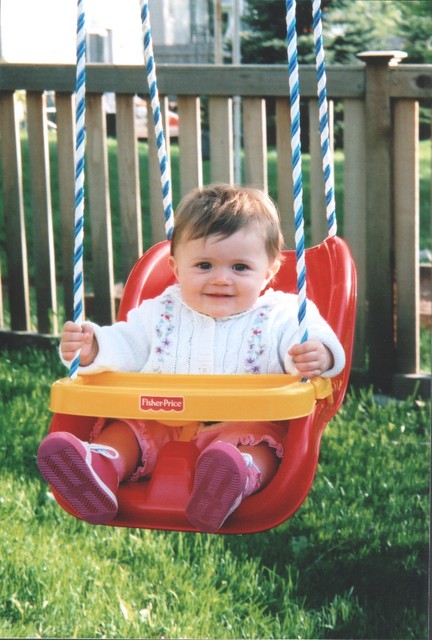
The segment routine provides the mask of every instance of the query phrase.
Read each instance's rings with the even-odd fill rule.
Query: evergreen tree
[[[398,0],[400,15],[398,26],[403,38],[403,42],[402,49],[408,53],[408,57],[406,62],[414,64],[419,63],[432,64],[432,0],[412,0],[409,2]]]
[[[402,49],[409,54],[408,63],[432,62],[432,0],[323,0],[322,5],[324,43],[327,63],[339,63],[344,64],[358,62],[357,53],[368,50]],[[243,18],[244,27],[242,35],[242,59],[243,63],[263,64],[286,63],[286,0],[248,0],[245,16]],[[297,0],[296,22],[297,26],[299,62],[304,63],[312,63],[314,58],[311,0]]]
[[[248,0],[246,13],[243,19],[246,28],[242,34],[242,59],[243,63],[264,64],[285,63],[287,56],[286,50],[287,46],[286,39],[287,30],[286,19],[286,0]],[[312,8],[310,0],[297,0],[296,27],[298,38],[298,51],[299,61],[303,63],[313,62],[314,56],[312,30]],[[322,10],[323,16],[334,0],[322,0]]]

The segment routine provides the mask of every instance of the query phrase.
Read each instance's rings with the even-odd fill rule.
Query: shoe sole
[[[71,441],[73,437],[58,436],[52,439],[46,439],[40,446],[38,453],[38,460],[39,468],[43,477],[50,485],[67,503],[80,518],[92,524],[104,524],[110,522],[116,515],[118,508],[117,499],[110,489],[102,481],[91,467],[91,453],[84,448],[78,438],[76,443]]]
[[[246,466],[239,451],[239,457],[233,455],[233,446],[226,443],[218,443],[211,446],[211,450],[202,454],[199,459],[196,467],[193,491],[186,509],[186,514],[190,522],[200,531],[210,533],[217,532],[224,522],[240,501],[239,498],[244,490],[247,478]]]

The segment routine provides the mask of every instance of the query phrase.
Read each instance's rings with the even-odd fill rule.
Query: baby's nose
[[[232,273],[230,269],[219,268],[212,270],[212,281],[217,284],[228,284],[232,282]]]

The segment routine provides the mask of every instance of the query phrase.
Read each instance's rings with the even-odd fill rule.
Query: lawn
[[[51,382],[64,373],[55,354],[43,351],[26,350],[0,353],[0,449],[3,455],[0,488],[1,535],[0,540],[0,637],[127,638],[213,638],[217,639],[298,638],[427,639],[427,577],[430,461],[429,404],[410,397],[402,402],[374,396],[369,389],[351,389],[343,406],[324,433],[317,476],[309,496],[298,512],[282,526],[264,533],[239,536],[218,536],[90,526],[67,515],[54,501],[36,466],[36,450],[49,425],[48,397]]]

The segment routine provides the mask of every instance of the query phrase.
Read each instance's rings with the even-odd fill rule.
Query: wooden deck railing
[[[432,66],[399,65],[393,52],[362,54],[363,65],[328,68],[328,96],[343,112],[343,235],[351,247],[357,265],[359,281],[354,370],[367,372],[368,380],[387,390],[396,380],[419,380],[419,101],[432,99]],[[68,318],[73,305],[72,278],[74,195],[74,95],[75,73],[73,66],[7,64],[0,64],[0,131],[2,162],[3,218],[0,222],[3,296],[0,300],[0,329],[6,332],[57,334],[57,291],[61,291]],[[268,188],[267,103],[274,100],[277,165],[277,198],[288,247],[293,245],[288,88],[286,66],[247,66],[159,65],[158,82],[166,124],[169,98],[176,101],[179,118],[179,195],[203,183],[202,139],[204,103],[211,151],[208,180],[234,182],[232,97],[241,96],[244,183]],[[145,247],[165,237],[156,146],[152,127],[148,127],[149,162],[145,177],[139,167],[134,119],[134,95],[149,96],[143,69],[138,66],[89,65],[87,72],[87,104],[86,205],[91,231],[91,272],[86,274],[86,283],[94,293],[92,316],[98,322],[109,323],[116,317],[109,174],[104,93],[116,94],[116,127],[123,280]],[[300,72],[300,90],[309,112],[309,128],[311,200],[305,215],[310,216],[312,245],[320,242],[326,235],[316,93],[315,69],[303,66]],[[51,192],[53,166],[50,162],[45,91],[55,92],[58,193]],[[17,95],[24,90],[25,94],[29,157],[23,157],[17,111]],[[143,238],[142,220],[150,216],[153,236]],[[24,201],[23,175],[30,175],[30,201]],[[53,198],[60,211],[60,225],[53,225]],[[140,181],[148,183],[148,193],[142,199]]]

